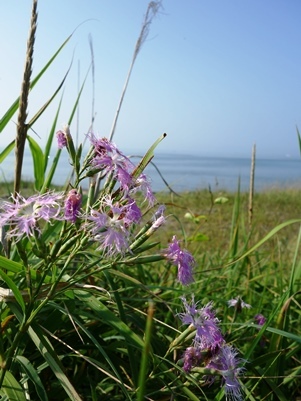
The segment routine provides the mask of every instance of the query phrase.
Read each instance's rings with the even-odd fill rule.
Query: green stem
[[[150,301],[148,309],[146,325],[145,334],[145,339],[141,362],[139,374],[138,384],[138,388],[137,401],[143,401],[144,397],[146,381],[146,377],[150,350],[152,330],[153,318],[155,310],[153,301]]]

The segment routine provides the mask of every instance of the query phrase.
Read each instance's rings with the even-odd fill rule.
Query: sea
[[[178,192],[205,189],[210,187],[212,191],[221,190],[236,191],[239,183],[241,191],[249,191],[251,163],[250,158],[210,157],[189,154],[167,153],[161,153],[157,152],[150,165],[146,168],[145,172],[151,181],[153,192],[169,191],[168,185],[173,191]],[[282,157],[269,159],[258,158],[255,163],[255,178],[254,183],[255,191],[261,191],[276,188],[301,187],[301,158]],[[54,178],[53,183],[60,185],[64,184],[68,178],[71,170],[67,152],[62,152],[60,161]],[[14,171],[14,153],[11,153],[0,165],[0,184],[13,179]],[[30,153],[26,152],[24,156],[23,172],[22,179],[33,180],[33,166]],[[139,156],[130,158],[136,165],[139,161]],[[50,155],[48,165],[52,162],[53,155]],[[89,186],[86,181],[82,187]]]

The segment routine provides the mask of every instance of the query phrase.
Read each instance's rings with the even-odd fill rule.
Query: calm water
[[[245,191],[249,189],[250,167],[250,159],[244,158],[236,158],[204,157],[192,155],[164,154],[157,153],[153,161],[154,163],[170,186],[176,191],[192,190],[206,188],[210,185],[213,190],[220,189],[236,191],[239,177],[241,181],[241,189]],[[255,189],[258,191],[272,187],[301,186],[301,159],[296,159],[285,158],[281,159],[259,159],[256,161],[255,180]],[[67,153],[63,152],[54,181],[55,185],[64,183],[70,171]],[[14,162],[13,153],[0,165],[0,181],[3,182],[3,176],[7,180],[13,179]],[[146,170],[147,175],[151,178],[153,191],[159,191],[166,189],[165,185],[154,166],[150,165]],[[26,179],[33,179],[33,170],[30,155],[25,153],[23,176]],[[133,162],[138,163],[139,159],[134,157]]]

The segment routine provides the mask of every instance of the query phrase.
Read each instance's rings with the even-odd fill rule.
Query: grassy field
[[[249,196],[247,192],[239,194],[222,191],[215,193],[205,190],[183,193],[178,196],[162,192],[157,195],[158,201],[166,203],[166,215],[170,214],[165,227],[162,231],[161,235],[171,236],[175,232],[181,237],[185,236],[189,247],[197,257],[202,259],[204,254],[208,254],[212,258],[225,259],[232,248],[233,232],[239,232],[238,239],[239,243],[237,251],[244,246],[247,238],[250,246],[255,244],[266,235],[275,227],[288,220],[300,218],[301,214],[300,189],[292,188],[278,188],[256,193],[254,197],[252,218],[251,225],[249,221]],[[261,253],[277,263],[284,262],[289,265],[294,253],[299,228],[296,224],[283,229],[268,241],[261,249]],[[225,198],[225,203],[218,203],[220,198]],[[238,205],[234,212],[234,204]]]

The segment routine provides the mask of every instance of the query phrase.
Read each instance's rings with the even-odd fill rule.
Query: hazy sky
[[[169,135],[158,147],[159,152],[195,153],[218,156],[250,156],[252,147],[256,143],[258,157],[299,156],[296,126],[301,130],[301,33],[300,28],[301,0],[163,0],[161,12],[152,23],[148,38],[138,56],[124,101],[114,140],[123,151],[132,152],[146,150],[164,131]],[[78,74],[82,82],[89,68],[91,57],[88,37],[92,36],[95,59],[95,133],[102,136],[109,135],[116,110],[148,3],[144,0],[40,0],[38,4],[39,15],[34,58],[34,76],[38,73],[67,37],[78,27],[67,45],[30,95],[29,118],[33,116],[58,86],[73,59],[72,67],[64,88],[62,109],[59,118],[58,130],[69,119],[78,91]],[[0,26],[1,48],[0,79],[0,118],[20,93],[31,8],[31,0],[0,1],[1,22]],[[81,101],[78,130],[81,141],[90,126],[92,109],[92,77],[89,73]],[[34,127],[40,137],[34,139],[43,144],[50,128],[60,99],[60,94],[53,105]],[[15,125],[12,121],[0,135],[0,147],[4,146],[15,137]],[[75,118],[70,131],[75,135],[77,124]]]

